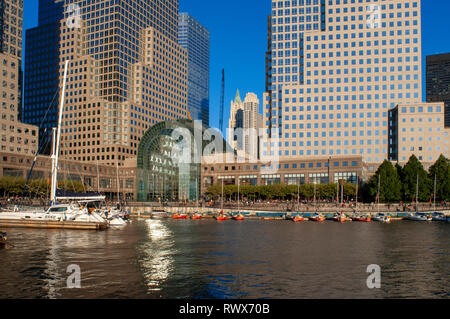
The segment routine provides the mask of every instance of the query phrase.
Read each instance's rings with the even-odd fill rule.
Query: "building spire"
[[[242,103],[239,90],[238,88],[235,99],[235,101],[233,102],[238,103]]]

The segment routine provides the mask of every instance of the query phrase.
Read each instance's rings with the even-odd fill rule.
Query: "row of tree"
[[[386,160],[368,182],[359,182],[358,197],[361,202],[372,203],[377,201],[378,189],[380,183],[380,203],[414,202],[416,197],[417,176],[419,179],[419,192],[418,197],[420,202],[431,202],[434,198],[434,185],[436,180],[436,201],[450,201],[450,161],[442,155],[438,160],[427,172],[414,154],[403,168],[398,164],[394,166],[391,162]],[[298,191],[298,185],[277,185],[255,186],[242,185],[240,189],[239,197],[251,200],[290,200],[297,199]],[[334,201],[337,197],[337,191],[341,197],[341,191],[337,184],[316,185],[316,199]],[[314,185],[302,184],[300,188],[300,198],[306,200],[312,200],[314,196]],[[236,200],[239,188],[235,185],[224,185],[223,195],[225,199]],[[348,183],[344,185],[343,195],[345,200],[354,200],[356,196],[356,185]],[[209,187],[205,195],[214,199],[220,199],[222,195],[222,184]]]
[[[31,180],[25,189],[26,180],[22,178],[8,177],[7,176],[0,179],[0,193],[5,197],[16,196],[20,196],[23,194],[27,197],[48,197],[50,192],[50,185],[47,180],[42,179],[40,180]],[[86,189],[84,185],[79,181],[74,181],[68,180],[66,181],[58,181],[58,188],[64,190],[72,192],[81,193],[85,193]]]
[[[300,193],[300,198],[310,200],[314,199],[314,185],[308,184],[302,184],[299,191],[298,185],[278,185],[252,186],[246,185],[240,186],[239,195],[243,198],[254,201],[259,199],[266,200],[290,200],[297,199],[298,193]],[[319,200],[334,200],[337,196],[337,184],[320,184],[316,186],[316,198]],[[224,198],[228,200],[236,200],[238,195],[238,186],[234,185],[224,185]],[[222,185],[221,184],[208,187],[206,195],[211,198],[218,199],[222,196]],[[356,194],[356,185],[350,183],[344,184],[344,197],[347,198],[351,197],[352,199]]]
[[[412,155],[407,164],[403,167],[398,164],[394,165],[389,161],[385,161],[379,168],[375,174],[368,182],[366,193],[369,201],[376,201],[379,184],[381,185],[380,190],[380,201],[392,203],[401,201],[412,202],[416,201],[417,185],[417,180],[419,181],[418,194],[418,198],[420,202],[429,202],[434,200],[434,190],[436,185],[436,201],[450,201],[450,161],[442,155],[427,172],[416,156]]]

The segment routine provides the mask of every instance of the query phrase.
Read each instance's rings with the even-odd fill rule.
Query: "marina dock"
[[[56,221],[49,221],[23,220],[14,220],[0,219],[0,227],[9,228],[26,228],[49,229],[54,229],[77,230],[86,230],[99,231],[104,230],[108,228],[108,223],[79,222],[65,221],[64,222]]]

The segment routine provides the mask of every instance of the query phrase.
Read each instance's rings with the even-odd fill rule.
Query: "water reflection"
[[[0,251],[2,270],[0,274],[0,298],[234,298],[418,298],[448,298],[450,283],[449,253],[450,235],[448,224],[399,222],[390,224],[340,223],[327,222],[322,224],[308,223],[298,224],[282,222],[264,223],[253,221],[219,223],[209,220],[195,221],[137,221],[120,231],[91,232],[31,230],[8,230],[8,239],[14,247]],[[366,287],[367,267],[371,264],[379,264],[382,270],[382,288],[371,290]],[[82,289],[66,289],[67,265],[80,265]]]
[[[140,261],[141,267],[149,292],[160,291],[164,281],[167,280],[173,268],[173,254],[177,253],[174,247],[175,243],[172,232],[168,228],[162,221],[156,220],[147,220],[146,224],[148,240],[143,243],[140,249],[143,256]]]

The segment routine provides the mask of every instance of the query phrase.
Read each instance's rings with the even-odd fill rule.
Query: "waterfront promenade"
[[[171,213],[183,212],[187,214],[197,212],[203,214],[219,214],[222,210],[221,205],[197,205],[193,203],[182,205],[174,203],[162,205],[157,203],[129,203],[124,205],[124,209],[130,212],[131,215],[144,217],[155,211],[164,211]],[[223,205],[223,211],[225,214],[238,212],[249,213],[250,216],[254,216],[268,214],[297,214],[297,204],[292,202],[278,202],[255,203],[252,205],[239,205],[235,202],[229,202]],[[415,205],[385,204],[380,204],[379,210],[377,204],[358,204],[357,212],[367,214],[375,215],[379,212],[402,216],[407,214],[416,212]],[[349,215],[353,214],[355,210],[354,204],[349,203],[337,206],[335,203],[320,203],[316,205],[309,203],[301,203],[299,211],[300,214],[311,214],[316,212],[324,214],[333,214],[337,212],[343,212]],[[437,205],[435,210],[432,204],[419,204],[419,211],[426,213],[443,212],[450,216],[450,205]]]

